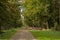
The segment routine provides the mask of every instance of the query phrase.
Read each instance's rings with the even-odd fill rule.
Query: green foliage
[[[34,37],[38,40],[60,40],[60,31],[43,31],[32,30],[28,32],[31,32]]]
[[[59,2],[58,1],[60,0],[27,0],[29,1],[25,0],[24,1],[26,2],[24,4],[26,9],[24,14],[25,18],[25,21],[27,25],[32,26],[37,26],[35,27],[39,26],[37,27],[42,27],[46,26],[46,28],[52,28],[52,27],[56,28],[59,24],[58,25],[59,21],[59,14],[60,16],[59,12],[60,8],[59,10]]]
[[[4,30],[4,33],[0,34],[0,40],[9,40],[16,32],[19,28],[13,28],[9,30]]]
[[[43,0],[29,0],[27,1],[25,0],[25,7],[26,7],[26,11],[25,11],[25,18],[27,19],[25,20],[27,22],[28,25],[32,25],[32,26],[40,26],[41,25],[41,21],[47,21],[48,20],[47,18],[49,15],[48,15],[48,7],[49,7],[49,3],[47,2],[48,0],[47,1],[43,1]],[[46,16],[46,18],[45,17]],[[46,19],[46,20],[45,20]]]
[[[2,29],[6,29],[4,28],[8,29],[14,27],[18,27],[16,26],[17,24],[17,20],[21,19],[20,18],[20,13],[18,9],[18,7],[15,3],[15,0],[0,0],[0,31]]]
[[[7,0],[3,1],[5,0],[0,0],[0,28],[2,26],[3,29],[4,25],[6,29],[8,27],[9,29],[9,25],[12,29],[12,26],[16,26],[15,27],[19,25],[20,27],[22,24],[20,17],[21,19],[20,14],[19,10],[20,12],[19,8],[18,10],[19,6],[23,6],[25,9],[24,13],[23,11],[24,19],[25,23],[30,26],[39,27],[40,27],[44,28],[42,27],[47,28],[52,28],[53,26],[54,29],[59,28],[60,24],[60,20],[59,22],[60,18],[60,10],[59,12],[60,8],[59,4],[60,6],[60,1],[58,0],[21,0],[24,1],[20,3],[16,2],[19,0]],[[59,25],[59,26],[58,27],[58,25]]]

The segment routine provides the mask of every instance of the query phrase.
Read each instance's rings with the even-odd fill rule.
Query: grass
[[[34,37],[38,40],[60,40],[60,31],[40,31],[34,30],[30,30],[30,31]]]
[[[18,29],[19,28],[15,28],[8,30],[4,30],[4,33],[0,34],[0,40],[9,40],[15,33]]]

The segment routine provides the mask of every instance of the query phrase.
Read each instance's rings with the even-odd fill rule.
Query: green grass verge
[[[15,33],[19,28],[15,28],[8,30],[4,30],[4,33],[0,34],[0,40],[9,40]]]
[[[60,31],[41,31],[33,30],[29,30],[32,34],[37,40],[60,40]]]

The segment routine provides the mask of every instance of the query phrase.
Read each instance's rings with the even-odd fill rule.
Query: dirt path
[[[35,39],[34,38],[31,33],[26,30],[20,30],[17,32],[16,33],[10,40],[37,40]]]

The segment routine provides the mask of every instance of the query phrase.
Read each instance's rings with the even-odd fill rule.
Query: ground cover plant
[[[4,30],[4,31],[0,36],[0,40],[8,40],[15,34],[18,29],[19,28],[15,28],[8,30]]]
[[[60,40],[60,31],[42,31],[32,30],[30,31],[34,37],[38,40]]]

